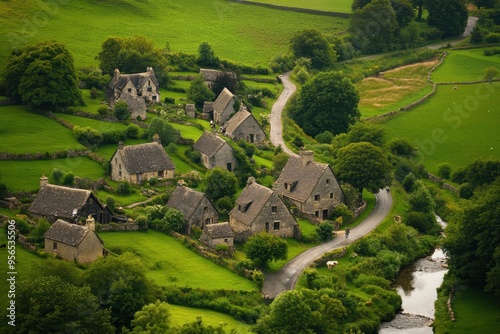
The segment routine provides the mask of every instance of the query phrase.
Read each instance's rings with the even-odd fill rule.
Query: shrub
[[[334,136],[330,131],[325,131],[315,136],[315,140],[319,142],[320,143],[327,144],[331,144],[333,140]]]
[[[177,151],[177,145],[174,143],[169,143],[166,148],[167,153],[172,154],[176,153]]]
[[[107,105],[103,104],[101,104],[98,108],[97,110],[98,114],[103,115],[103,116],[108,114],[109,113],[109,109]]]
[[[195,163],[200,163],[201,159],[201,153],[191,148],[189,148],[189,149],[185,151],[185,156],[191,161]]]
[[[337,206],[332,210],[330,215],[330,219],[334,220],[338,218],[338,217],[342,217],[342,221],[343,223],[347,223],[351,222],[354,218],[354,214],[353,213],[345,204],[341,203],[341,204]]]
[[[125,120],[129,118],[131,116],[130,115],[127,103],[125,101],[121,100],[118,100],[114,106],[113,112],[114,116],[120,120]]]
[[[459,169],[452,174],[451,180],[456,183],[461,184],[465,182],[466,182],[467,174],[467,170],[464,168],[460,169]]]
[[[252,279],[257,285],[259,289],[262,289],[264,281],[264,274],[259,270],[254,270],[252,273]]]
[[[293,145],[297,148],[302,148],[304,145],[304,143],[301,137],[297,136],[296,135],[292,142]]]
[[[357,240],[353,245],[353,248],[356,253],[361,256],[367,256],[371,257],[376,255],[379,251],[383,249],[383,246],[380,240],[373,236],[369,235]]]
[[[407,139],[396,138],[389,143],[389,148],[391,152],[392,153],[398,156],[409,157],[413,156],[415,151],[414,148],[409,141],[405,140]]]
[[[163,229],[168,232],[170,231],[181,232],[185,232],[185,223],[184,218],[181,212],[175,209],[171,208],[169,208],[165,213],[162,222],[164,224]]]
[[[403,220],[406,225],[413,227],[421,233],[426,234],[434,234],[439,231],[439,227],[433,214],[431,213],[425,213],[413,211],[409,211],[406,215]]]
[[[98,91],[96,87],[92,87],[90,90],[90,96],[92,99],[96,99],[98,96]]]
[[[58,167],[55,167],[52,172],[52,176],[57,184],[61,183],[64,176],[64,171]]]
[[[121,182],[119,183],[118,183],[116,191],[118,195],[126,196],[127,195],[131,194],[133,191],[133,189],[129,182]]]
[[[467,183],[463,183],[459,188],[459,193],[460,197],[465,199],[469,199],[473,196],[474,192],[474,188],[470,183],[466,182]]]
[[[77,140],[83,145],[87,147],[89,147],[94,146],[92,145],[99,146],[103,141],[103,134],[99,131],[96,130],[89,127],[83,127],[75,126],[73,129],[73,133]]]
[[[320,239],[320,240],[324,241],[329,240],[332,238],[332,234],[334,227],[332,223],[330,222],[322,222],[317,228],[316,226],[316,231]]]
[[[415,183],[417,179],[416,179],[415,175],[411,172],[403,179],[402,184],[403,187],[407,193],[411,193],[414,189]]]
[[[445,179],[449,179],[451,174],[451,167],[449,163],[443,163],[438,166],[438,176],[441,178]]]
[[[191,170],[184,174],[183,177],[188,186],[192,188],[196,188],[201,182],[202,180],[201,176],[199,172],[194,170]]]
[[[113,131],[109,131],[102,133],[103,138],[102,143],[105,144],[116,144],[120,142],[125,140],[127,136],[126,131],[127,130],[111,130]]]
[[[72,172],[68,172],[64,177],[63,180],[63,184],[69,186],[73,185],[75,178],[74,174]]]
[[[487,34],[485,38],[484,37],[485,42],[490,43],[499,43],[500,41],[500,33],[490,33],[488,34]]]
[[[114,197],[110,196],[109,195],[106,199],[106,204],[109,209],[113,212],[115,211],[116,203],[116,201]]]
[[[137,139],[139,136],[140,131],[140,127],[134,124],[130,124],[126,129],[125,131],[128,138]]]

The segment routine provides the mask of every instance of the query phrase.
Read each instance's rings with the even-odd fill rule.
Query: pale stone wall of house
[[[325,209],[327,211],[326,216],[328,216],[334,207],[344,202],[344,195],[335,177],[330,168],[327,168],[313,190],[311,194],[303,205],[301,210],[302,212],[313,216],[320,219],[326,219],[323,214]],[[319,195],[319,201],[315,198]]]
[[[258,143],[262,142],[266,139],[266,135],[260,126],[255,121],[252,117],[247,117],[240,125],[230,136],[230,137],[236,140],[242,139],[250,143]]]
[[[103,246],[96,234],[90,231],[89,232],[81,243],[78,248],[78,254],[77,258],[78,262],[83,263],[90,263],[94,261],[99,257],[103,255]]]
[[[217,211],[211,202],[204,196],[199,204],[196,208],[191,218],[187,221],[188,227],[188,233],[190,233],[193,226],[196,226],[202,229],[208,224],[212,224],[217,223],[219,219],[219,215]]]
[[[46,253],[56,255],[56,256],[68,261],[74,261],[78,256],[78,251],[77,247],[73,246],[72,246],[51,240],[52,239],[45,238],[44,247]],[[58,244],[57,245],[57,250],[54,249],[54,243]]]
[[[219,244],[225,244],[229,246],[230,247],[234,247],[234,237],[220,238],[212,238],[208,236],[204,231],[200,237],[200,241],[204,244],[212,248],[214,248]]]
[[[217,117],[215,121],[217,124],[221,124],[221,125],[227,122],[235,112],[234,107],[235,101],[236,101],[234,97],[233,97],[228,104],[225,109],[216,116]]]
[[[110,163],[111,165],[111,179],[114,181],[126,181],[130,182],[130,176],[126,170],[121,155],[119,151],[117,151],[112,158]]]
[[[226,164],[230,163],[231,165],[231,172],[232,170],[233,172],[236,167],[236,160],[234,157],[233,151],[231,147],[226,142],[219,150],[214,156],[211,160],[211,168],[220,167],[224,169],[228,169],[228,165]]]

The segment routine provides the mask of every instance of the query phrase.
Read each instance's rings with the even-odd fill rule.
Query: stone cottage
[[[215,134],[205,131],[193,146],[193,148],[201,154],[201,163],[208,169],[212,169],[216,167],[220,167],[232,171],[236,168],[236,160],[234,156],[234,152],[230,145],[222,138]]]
[[[312,151],[301,151],[299,156],[291,156],[282,171],[280,175],[273,185],[273,190],[286,199],[290,200],[299,211],[320,220],[328,219],[331,210],[336,206],[344,202],[344,194],[330,166],[324,163],[314,162],[314,156]]]
[[[142,73],[128,74],[121,74],[119,70],[115,69],[114,75],[106,90],[106,100],[111,108],[119,99],[127,102],[132,119],[136,119],[139,116],[142,120],[146,119],[146,104],[153,103],[157,103],[161,102],[159,87],[159,83],[152,67],[147,67],[147,71]]]
[[[254,178],[250,177],[247,182],[246,186],[236,201],[236,205],[229,214],[229,223],[235,234],[235,240],[241,242],[245,241],[251,236],[262,231],[282,237],[294,237],[298,231],[298,225],[296,220],[290,212],[280,197],[272,190],[256,183]]]
[[[42,176],[40,180],[40,189],[35,198],[28,211],[35,217],[40,218],[44,218],[52,223],[59,219],[72,222],[77,222],[80,218],[85,218],[91,215],[95,217],[98,223],[105,224],[112,221],[112,214],[108,207],[100,203],[96,196],[89,190],[72,188],[48,184],[48,177]]]
[[[194,104],[186,104],[185,109],[185,113],[187,117],[192,118],[196,118],[196,109]]]
[[[202,229],[207,225],[217,223],[219,219],[219,213],[208,197],[203,193],[192,189],[183,185],[178,185],[172,194],[166,205],[167,207],[176,209],[182,213],[186,222],[188,235],[194,226]]]
[[[211,89],[216,80],[219,75],[224,72],[218,70],[210,69],[206,69],[200,68],[200,73],[203,77],[205,84]],[[235,78],[236,78],[236,74],[233,72],[225,72],[227,73],[231,73],[229,74]]]
[[[115,181],[125,181],[136,184],[141,184],[142,182],[154,177],[161,179],[172,179],[174,176],[175,166],[163,147],[158,136],[156,135],[153,142],[149,143],[135,145],[125,146],[120,142],[117,149],[110,160],[111,170],[111,179]]]
[[[213,104],[213,112],[214,122],[219,125],[224,125],[231,117],[236,112],[235,105],[237,102],[236,96],[232,93],[226,88],[224,88],[217,98]]]
[[[95,220],[90,216],[87,220],[86,226],[79,225],[70,223],[63,220],[59,219],[48,229],[44,236],[44,250],[49,254],[53,254],[67,261],[75,261],[86,264],[94,261],[99,257],[103,256],[104,244],[101,238],[95,232]]]
[[[266,139],[266,135],[264,131],[253,115],[242,105],[242,108],[233,116],[229,120],[226,124],[225,129],[225,134],[229,137],[234,140],[238,140],[242,139],[250,143],[260,143]]]
[[[202,118],[209,121],[212,120],[213,120],[213,102],[209,101],[204,101],[204,103],[202,113]]]
[[[200,241],[205,245],[209,247],[214,248],[219,244],[226,244],[229,248],[234,247],[234,233],[231,228],[228,222],[224,222],[222,223],[211,224],[205,226],[200,237]]]

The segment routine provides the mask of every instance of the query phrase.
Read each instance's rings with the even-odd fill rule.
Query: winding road
[[[392,205],[392,198],[389,192],[382,190],[376,196],[376,203],[375,207],[368,217],[364,220],[355,228],[351,229],[350,237],[346,239],[342,233],[332,240],[328,242],[309,249],[295,257],[277,272],[266,274],[263,287],[262,292],[272,298],[274,298],[282,292],[286,290],[294,289],[298,279],[301,274],[312,262],[326,253],[338,248],[344,247],[372,231],[387,215]],[[296,86],[290,81],[289,77],[290,73],[286,73],[281,76],[284,89],[272,108],[270,119],[270,137],[271,141],[276,147],[280,145],[287,154],[292,155],[297,155],[287,147],[283,139],[282,114],[283,109],[289,99],[296,90]]]

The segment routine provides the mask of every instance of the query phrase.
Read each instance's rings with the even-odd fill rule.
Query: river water
[[[446,258],[444,252],[440,249],[435,249],[434,253],[430,256],[418,260],[399,274],[394,284],[394,286],[402,299],[402,313],[396,315],[395,319],[390,322],[382,323],[380,327],[379,334],[392,334],[396,333],[415,334],[432,334],[432,322],[434,318],[434,303],[437,298],[437,293],[436,289],[442,284],[443,278],[448,269],[445,268]],[[444,226],[446,223],[437,217],[439,223]]]

